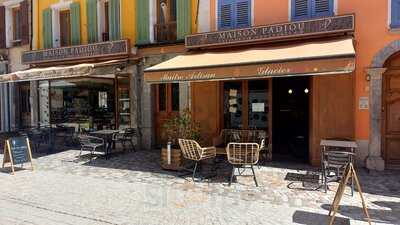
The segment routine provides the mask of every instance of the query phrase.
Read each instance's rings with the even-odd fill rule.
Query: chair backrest
[[[260,143],[262,139],[267,138],[267,132],[264,130],[249,130],[229,129],[223,129],[221,132],[220,136],[225,145],[226,145],[230,142],[243,143]]]
[[[260,148],[259,144],[255,143],[229,143],[227,147],[227,154],[229,163],[236,165],[253,165],[258,163],[259,157]]]
[[[136,137],[137,135],[137,130],[134,128],[126,128],[124,131],[124,137]]]
[[[184,158],[192,160],[196,160],[196,161],[201,159],[201,148],[199,144],[195,141],[194,140],[182,139],[178,139],[179,144]]]
[[[353,159],[354,153],[350,152],[340,151],[326,151],[325,153],[324,151],[324,156],[327,166],[326,164],[327,167],[344,168],[347,164],[351,162],[353,163]]]

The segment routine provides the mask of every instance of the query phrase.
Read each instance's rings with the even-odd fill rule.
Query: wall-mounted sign
[[[145,81],[151,83],[166,83],[173,82],[196,81],[221,80],[240,79],[262,78],[269,77],[291,76],[300,75],[323,75],[344,74],[353,72],[355,69],[354,57],[350,58],[322,59],[274,63],[263,63],[251,65],[239,65],[220,67],[209,67],[194,69],[188,68],[188,69],[164,71],[151,71],[145,72]]]
[[[249,28],[231,30],[205,33],[190,35],[186,36],[185,41],[186,48],[190,49],[201,48],[226,47],[234,45],[255,44],[277,41],[319,36],[323,35],[342,34],[348,32],[354,32],[354,15],[345,15],[343,16],[338,16],[302,21],[253,27]]]
[[[121,40],[117,41],[114,41],[97,43],[91,44],[57,48],[39,50],[23,52],[22,57],[22,64],[40,64],[52,62],[58,62],[73,61],[85,59],[88,60],[88,59],[92,60],[100,58],[105,58],[110,59],[126,57],[129,55],[129,49],[130,49],[128,40]]]
[[[360,97],[359,98],[359,109],[362,110],[368,110],[369,108],[369,98],[364,96]]]

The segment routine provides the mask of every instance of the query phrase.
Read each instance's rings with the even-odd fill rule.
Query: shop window
[[[393,28],[400,28],[400,0],[391,0],[391,6],[390,27]]]
[[[157,87],[158,88],[157,92],[157,96],[158,112],[168,112],[166,113],[175,112],[179,112],[180,110],[180,98],[179,85],[178,83],[174,83],[172,84],[158,84]]]
[[[131,110],[130,85],[130,81],[129,76],[123,75],[119,75],[118,77],[117,75],[118,84],[117,82],[118,88],[118,102],[119,104],[118,109],[119,129],[127,128],[130,127],[131,123]]]
[[[243,86],[242,82],[238,81],[239,82],[224,82],[224,104],[223,102],[224,108],[224,129],[236,129],[243,128],[243,111],[242,86]]]
[[[176,111],[175,112],[179,111],[180,107],[179,94],[179,85],[178,83],[175,83],[171,84],[171,97],[172,107],[172,111]]]
[[[229,29],[242,28],[251,26],[251,0],[218,0],[218,26],[220,30]]]
[[[292,20],[299,20],[329,16],[333,16],[334,14],[334,0],[291,0],[291,14]]]
[[[12,9],[13,31],[13,39],[14,45],[18,43],[20,43],[21,39],[21,12],[20,7],[16,7]]]
[[[62,47],[71,45],[71,28],[70,15],[70,11],[68,10],[62,10],[64,11],[60,11],[59,17],[60,25],[60,46]]]
[[[252,80],[250,81],[231,81],[223,83],[223,125],[225,129],[257,129],[268,130],[269,126],[269,107],[270,103],[269,98],[269,84],[267,80]]]
[[[166,98],[167,93],[166,84],[159,84],[158,87],[158,111],[166,111],[166,103],[167,99]]]
[[[266,82],[254,81],[253,80],[248,82],[248,124],[249,128],[256,129],[268,129],[268,114],[269,110],[268,101],[268,86]]]
[[[177,38],[177,22],[176,20],[177,16],[176,0],[156,0],[157,10],[157,24],[155,24],[154,28],[155,36],[155,40],[158,42],[164,42],[175,41]]]

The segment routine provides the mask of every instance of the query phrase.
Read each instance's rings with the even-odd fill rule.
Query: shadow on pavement
[[[368,211],[372,222],[391,224],[400,224],[400,202],[395,202],[377,201],[372,203],[381,207],[389,208],[387,209],[371,209],[369,206]],[[367,221],[362,207],[346,205],[340,205],[339,212],[342,215],[355,220],[363,221]],[[325,210],[329,211],[331,204],[324,204],[320,206]],[[360,204],[361,206],[361,201]]]
[[[292,218],[292,222],[294,223],[308,225],[314,225],[329,224],[330,217],[327,215],[298,210],[293,214]],[[350,220],[346,218],[340,217],[336,217],[335,220],[334,224],[337,225],[350,225]]]

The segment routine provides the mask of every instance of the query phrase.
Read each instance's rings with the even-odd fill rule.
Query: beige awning
[[[0,83],[17,82],[30,81],[43,80],[47,80],[69,78],[83,77],[96,76],[95,72],[95,68],[103,66],[113,65],[122,61],[119,60],[108,61],[99,63],[89,64],[79,64],[71,66],[64,66],[41,68],[35,68],[11,73],[2,75],[0,75]]]
[[[353,72],[355,68],[355,51],[352,38],[345,39],[298,44],[280,47],[251,49],[238,51],[222,52],[210,52],[206,53],[181,55],[145,70],[145,81],[152,83],[194,81],[214,80],[237,79],[247,79],[265,77],[304,75],[344,74]]]

